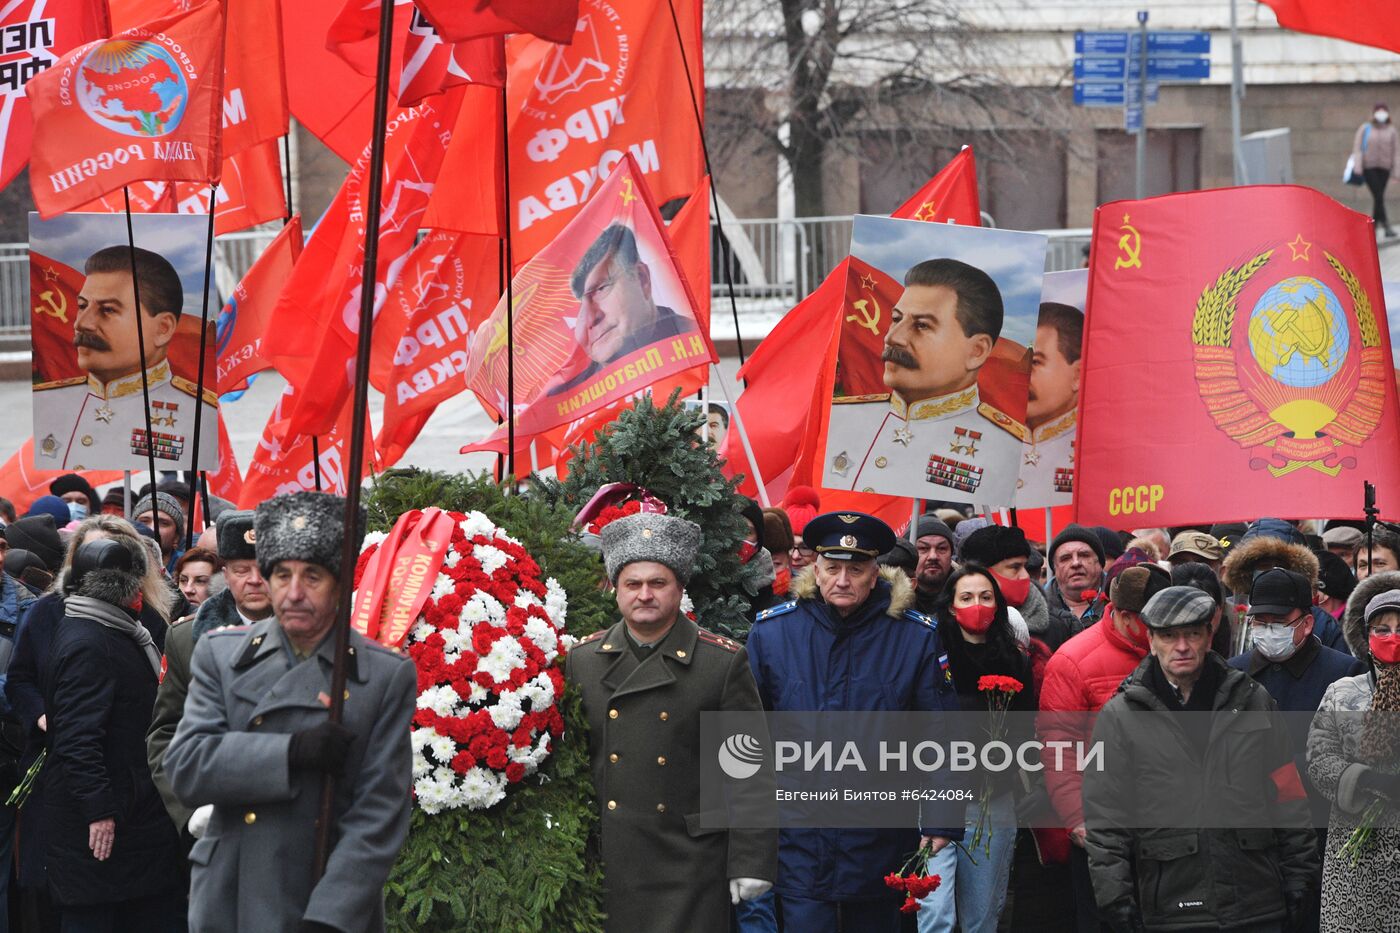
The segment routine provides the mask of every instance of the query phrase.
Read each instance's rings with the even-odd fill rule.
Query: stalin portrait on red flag
[[[1361,479],[1372,481],[1384,492],[1400,493],[1395,387],[1372,221],[1310,188],[1261,186],[1184,194],[1104,205],[1097,210],[1083,369],[1080,449],[1086,451],[1075,488],[1076,511],[1082,523],[1175,525],[1255,517],[1356,516],[1362,513]],[[1144,370],[1153,373],[1154,392],[1135,392],[1130,385]],[[1200,482],[1200,470],[1208,466],[1211,482]],[[1144,427],[1125,433],[1126,422]]]

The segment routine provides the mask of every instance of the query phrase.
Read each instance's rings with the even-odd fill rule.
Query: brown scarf
[[[1373,659],[1376,681],[1376,687],[1371,708],[1365,717],[1359,751],[1362,760],[1389,771],[1400,758],[1400,664],[1385,664]]]

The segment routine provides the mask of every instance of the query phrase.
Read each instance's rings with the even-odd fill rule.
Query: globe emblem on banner
[[[76,81],[77,98],[85,113],[104,128],[129,136],[158,137],[172,132],[179,126],[188,102],[189,88],[180,66],[166,49],[154,42],[122,39],[104,42],[89,52],[80,65]]]
[[[1281,384],[1294,388],[1314,388],[1325,384],[1339,372],[1348,355],[1350,334],[1345,313],[1335,293],[1319,280],[1310,276],[1294,276],[1274,284],[1257,301],[1249,319],[1248,340],[1253,357],[1263,371]]]

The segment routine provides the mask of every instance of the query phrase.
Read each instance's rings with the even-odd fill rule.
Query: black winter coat
[[[1098,714],[1092,740],[1105,748],[1105,768],[1086,767],[1083,786],[1088,856],[1096,900],[1101,910],[1126,903],[1139,911],[1148,931],[1229,928],[1284,919],[1287,893],[1314,889],[1319,872],[1319,855],[1307,805],[1295,767],[1287,725],[1267,691],[1243,672],[1231,668],[1214,652],[1206,657],[1217,685],[1210,704],[1209,731],[1193,739],[1187,729],[1204,726],[1204,713],[1173,713],[1150,686],[1148,670],[1156,659],[1149,654]]]
[[[48,828],[47,876],[55,901],[61,905],[89,905],[115,902],[172,892],[181,880],[179,840],[152,780],[146,758],[145,733],[152,714],[158,683],[147,657],[130,636],[87,619],[65,616],[54,631],[44,698],[50,732],[44,819]],[[99,863],[89,849],[89,823],[114,817],[115,835],[110,858]]]

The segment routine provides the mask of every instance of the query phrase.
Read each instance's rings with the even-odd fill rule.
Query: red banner
[[[82,476],[95,488],[123,480],[122,471],[99,471],[41,470],[34,467],[34,442],[32,436],[24,441],[19,450],[0,466],[0,494],[12,502],[18,515],[23,515],[37,498],[49,494],[49,484],[58,477],[75,472]]]
[[[448,550],[455,521],[450,514],[436,507],[403,513],[365,565],[355,595],[351,624],[360,634],[389,648],[396,648],[403,642],[431,592]]]
[[[210,493],[231,502],[238,502],[242,494],[243,478],[238,466],[236,456],[228,436],[227,429],[221,408],[218,420],[219,444],[219,458],[216,468],[207,472],[207,480]]]
[[[514,377],[517,433],[524,435],[538,434],[566,424],[665,378],[717,359],[707,333],[700,329],[694,300],[639,169],[629,156],[560,235],[514,277]],[[469,385],[492,416],[507,410],[507,339],[504,299],[473,340]],[[507,433],[501,428],[487,441],[462,450],[496,449]]]
[[[529,33],[551,42],[569,44],[574,38],[576,21],[580,15],[580,0],[480,0],[467,4],[459,0],[415,0],[416,6],[444,37],[451,41],[511,33]]]
[[[249,377],[272,366],[262,351],[262,341],[268,330],[268,323],[272,310],[302,251],[303,241],[300,215],[295,215],[263,252],[236,287],[217,319],[216,347],[218,392],[224,394],[246,387]]]
[[[1375,482],[1383,499],[1400,497],[1396,393],[1372,221],[1312,189],[1288,186],[1254,186],[1110,203],[1096,211],[1082,372],[1074,502],[1079,522],[1121,527],[1313,516],[1361,517],[1361,479]],[[1151,391],[1142,391],[1142,374],[1151,372]]]
[[[214,190],[216,235],[231,233],[259,224],[281,219],[285,216],[286,206],[278,144],[273,140],[255,146],[224,159],[220,186]],[[175,213],[208,214],[211,185],[183,182],[144,181],[129,186],[130,206],[133,213]],[[126,198],[122,191],[115,191],[80,207],[81,212],[123,213],[126,207]]]
[[[60,56],[79,45],[110,35],[107,4],[101,0],[11,0],[0,8],[0,116],[0,189],[6,187],[28,163],[33,135],[32,114],[24,85],[39,73],[53,66]]]
[[[703,114],[703,80],[699,0],[674,0],[691,72],[685,72],[670,5],[646,0],[582,0],[573,43],[567,46],[528,36],[516,36],[507,43],[511,207],[513,260],[518,268],[552,241],[628,154],[634,158],[659,204],[693,193],[705,171],[690,89],[695,87]],[[500,116],[484,101],[478,123],[457,128],[444,163],[443,182],[425,218],[425,226],[488,235],[501,234],[500,153],[496,143]]]
[[[312,438],[304,435],[291,437],[286,436],[284,409],[289,411],[295,403],[296,389],[288,385],[269,418],[244,478],[244,484],[238,501],[241,508],[252,508],[270,497],[293,492],[317,489]],[[346,489],[346,469],[349,451],[344,442],[350,435],[352,427],[351,405],[347,402],[342,408],[332,430],[320,438],[320,462],[321,490],[344,496]],[[368,474],[372,461],[373,445],[367,426],[364,471]]]
[[[279,0],[223,0],[226,25],[222,103],[223,153],[228,156],[287,134],[289,121]],[[114,29],[121,30],[187,11],[191,0],[109,0]]]
[[[27,89],[33,108],[36,142],[31,157],[30,187],[40,215],[47,218],[69,211],[132,182],[148,179],[209,182],[218,180],[221,160],[220,122],[223,51],[223,16],[217,0],[210,0],[188,13],[158,20],[120,32],[113,39],[81,45],[31,81]]]
[[[349,398],[358,328],[364,248],[364,184],[369,155],[368,147],[352,168],[334,202],[322,218],[279,299],[267,327],[279,338],[266,357],[294,386],[316,389],[299,395],[295,405],[287,410],[290,434],[323,434],[329,431],[342,404]],[[380,305],[405,264],[437,177],[447,136],[460,99],[461,90],[429,100],[401,114],[389,127],[377,257],[376,304]]]
[[[1333,0],[1259,0],[1274,10],[1281,26],[1296,31],[1334,37],[1369,46],[1400,52],[1400,10],[1389,4],[1356,4],[1338,3]]]

